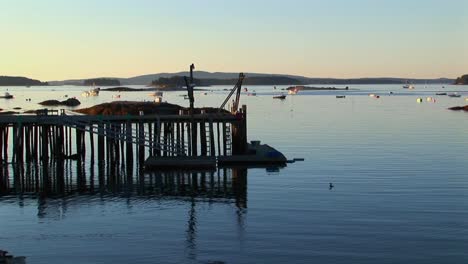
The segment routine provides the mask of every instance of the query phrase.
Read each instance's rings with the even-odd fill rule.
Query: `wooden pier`
[[[186,111],[182,111],[177,115],[100,115],[99,116],[68,114],[63,111],[40,111],[35,115],[8,115],[0,116],[0,163],[47,163],[51,160],[62,160],[66,159],[85,160],[114,163],[133,163],[135,157],[142,166],[148,157],[181,157],[181,163],[188,157],[210,157],[240,155],[246,154],[247,148],[247,109],[245,105],[235,113],[212,113],[190,114]]]

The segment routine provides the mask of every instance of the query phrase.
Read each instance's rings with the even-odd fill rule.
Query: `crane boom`
[[[228,102],[234,93],[236,93],[236,95],[235,99],[233,103],[233,108],[232,106],[233,111],[237,111],[237,110],[239,106],[241,90],[242,84],[245,77],[246,76],[242,73],[240,73],[239,76],[238,80],[236,84],[230,92],[229,94],[222,104],[219,108],[219,110],[220,112],[222,108],[223,110],[225,106]]]

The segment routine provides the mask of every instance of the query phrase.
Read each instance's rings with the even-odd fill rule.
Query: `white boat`
[[[83,92],[81,95],[85,97],[92,96],[98,96],[99,94],[100,88],[96,88],[92,89],[88,91]]]
[[[448,94],[449,97],[461,97],[461,95],[455,92],[455,93]]]
[[[163,96],[163,92],[159,91],[155,91],[157,92],[153,92],[149,94],[149,96],[156,97],[162,97]]]
[[[415,86],[411,85],[407,80],[405,85],[403,85],[404,90],[405,89],[414,89],[414,87]]]
[[[297,94],[299,90],[295,88],[294,89],[288,90],[288,94],[293,95]]]

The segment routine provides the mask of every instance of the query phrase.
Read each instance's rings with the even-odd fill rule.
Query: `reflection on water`
[[[61,221],[66,219],[70,206],[75,208],[104,206],[111,207],[117,201],[120,206],[127,203],[127,210],[131,212],[132,204],[139,203],[146,203],[153,204],[159,201],[179,201],[189,205],[185,217],[185,259],[200,263],[197,259],[197,227],[198,221],[197,212],[200,208],[200,204],[232,204],[236,209],[234,220],[238,226],[238,232],[243,232],[243,224],[247,206],[247,168],[221,169],[211,172],[162,171],[146,172],[138,168],[107,164],[100,163],[96,165],[92,164],[87,167],[83,164],[74,161],[52,162],[46,166],[39,166],[35,164],[27,164],[23,166],[10,165],[2,167],[0,178],[0,202],[18,201],[18,207],[24,207],[26,203],[37,200],[37,217],[39,221]],[[106,234],[96,228],[96,233],[89,233],[85,229],[74,235],[75,239],[110,239],[120,236],[116,231]],[[47,233],[31,237],[30,240],[49,240],[60,239],[67,240],[66,235],[52,234]],[[68,251],[62,254],[69,255]],[[219,264],[223,261],[214,261]],[[11,237],[17,239],[24,239],[17,237]]]
[[[46,207],[47,199],[63,198],[77,195],[91,199],[95,196],[104,197],[115,197],[141,199],[145,200],[152,199],[189,199],[194,203],[198,201],[233,203],[239,208],[247,208],[247,168],[225,168],[207,172],[167,171],[156,171],[146,172],[139,168],[135,169],[131,166],[106,164],[102,163],[92,164],[88,168],[82,163],[72,161],[52,162],[46,166],[40,166],[34,163],[18,166],[14,165],[2,166],[0,176],[0,195],[8,197],[15,195],[23,199],[27,197],[37,197],[40,201],[39,209]],[[79,201],[86,203],[86,198]],[[39,215],[44,214],[40,210]]]

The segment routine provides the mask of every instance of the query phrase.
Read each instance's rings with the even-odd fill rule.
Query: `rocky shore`
[[[47,106],[68,106],[72,107],[80,105],[81,103],[80,101],[74,98],[70,98],[64,101],[52,100],[47,100],[39,103],[40,105]]]

